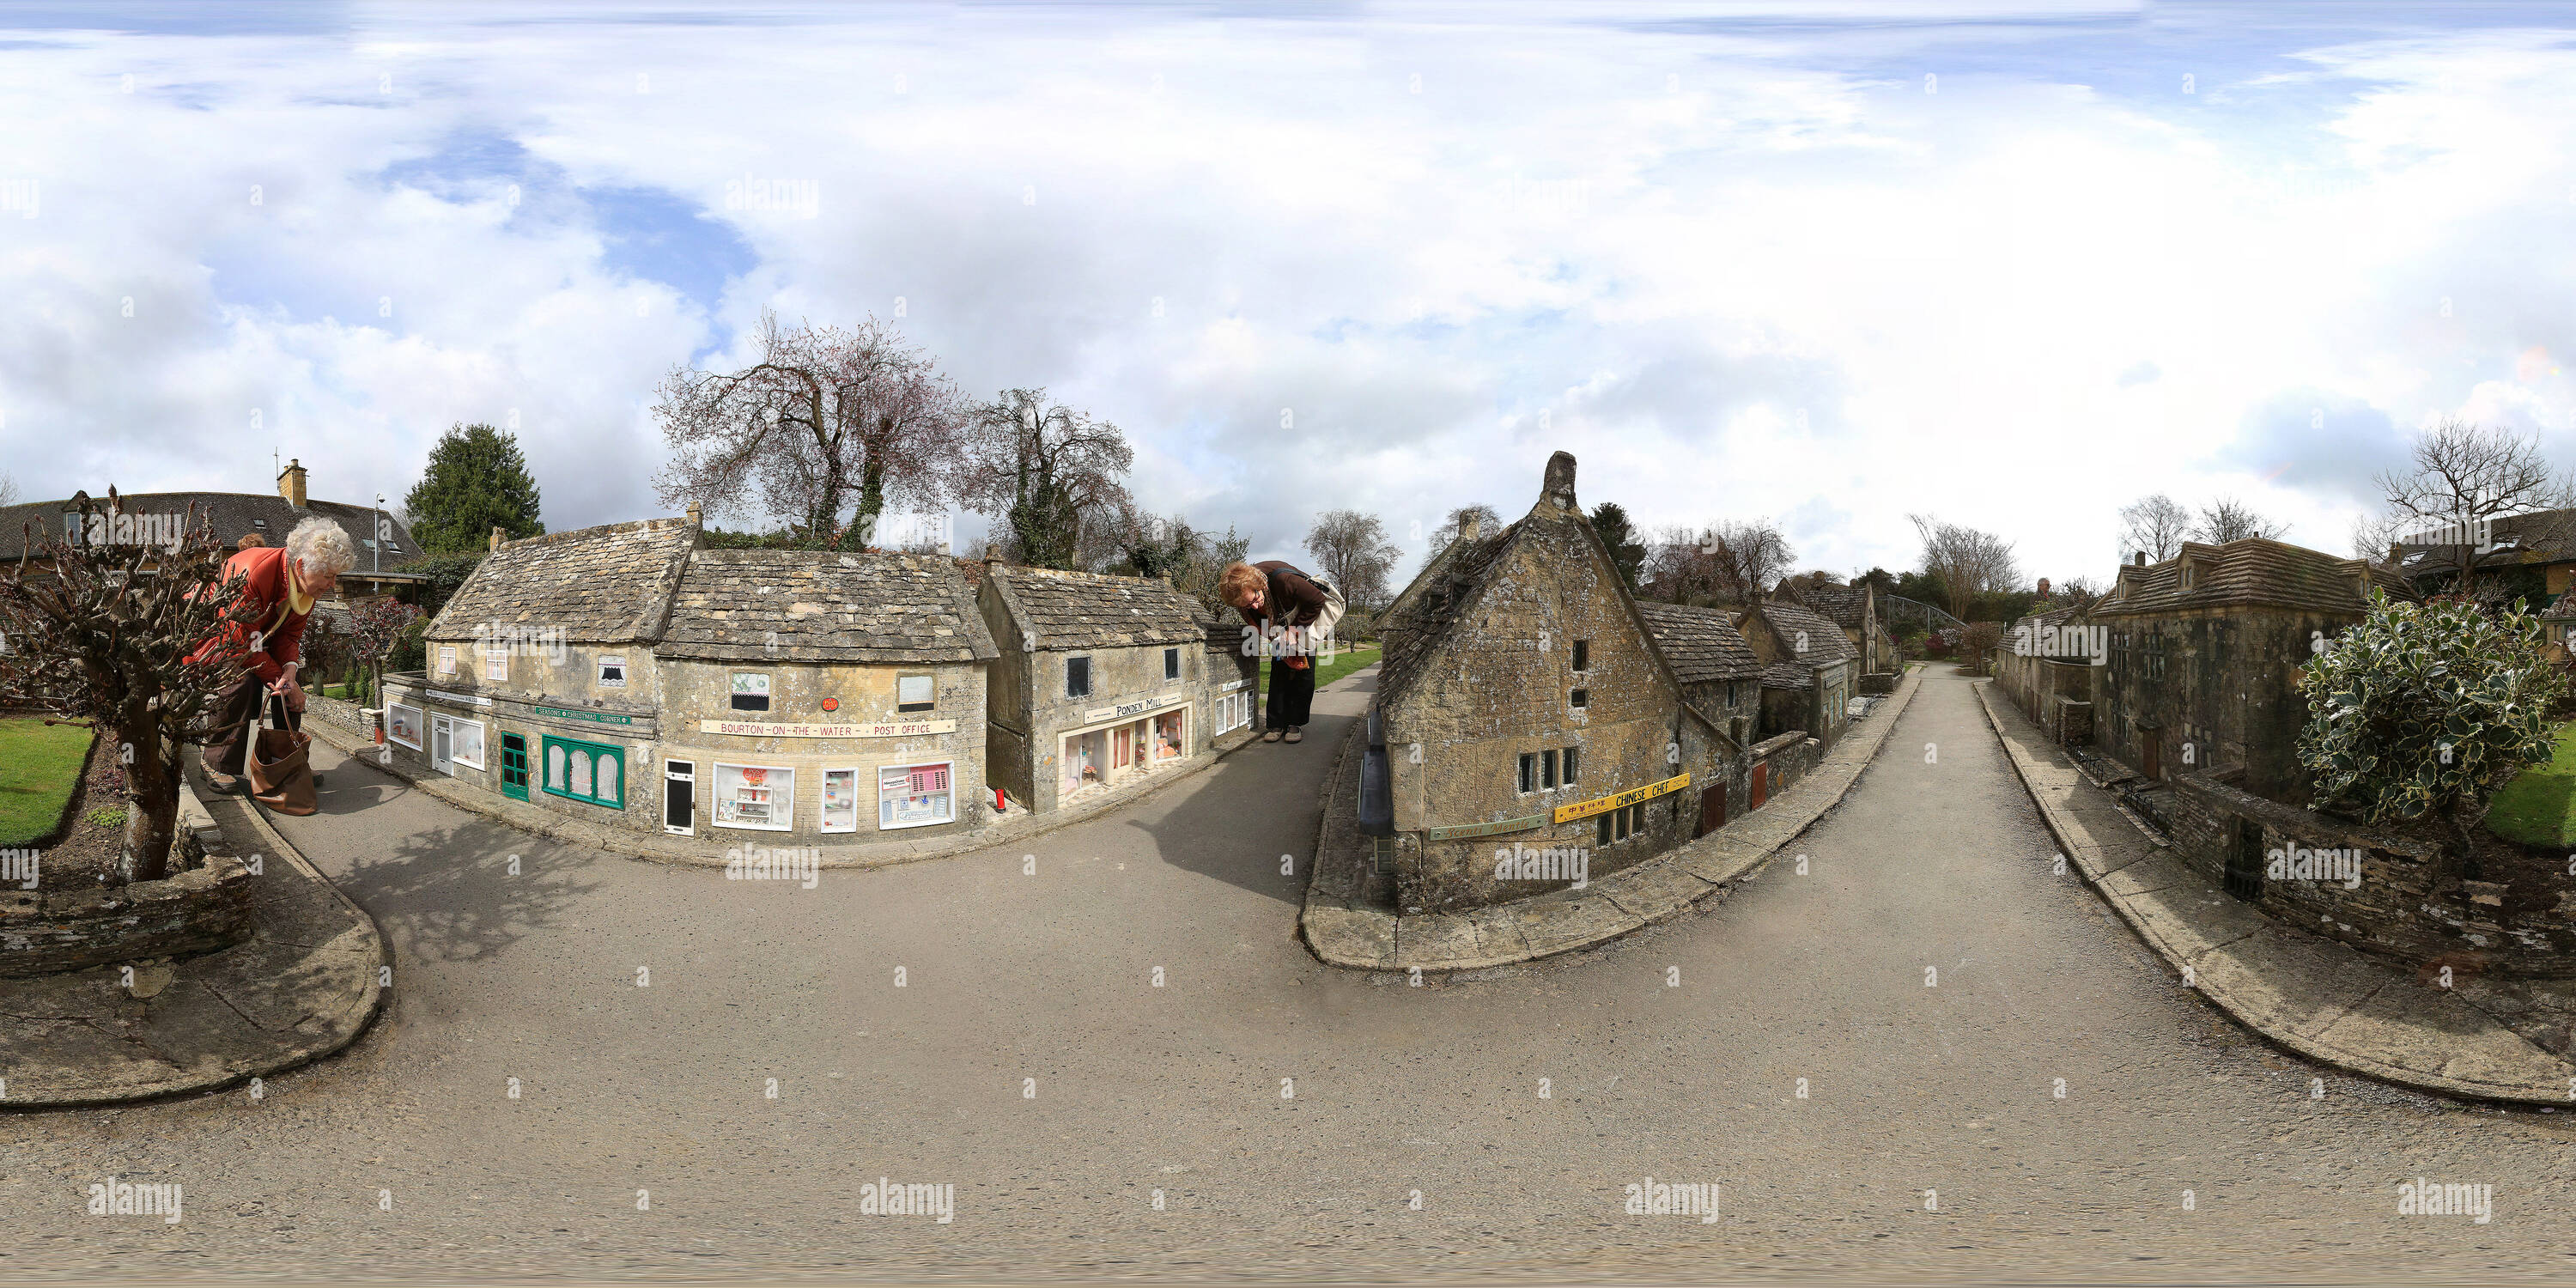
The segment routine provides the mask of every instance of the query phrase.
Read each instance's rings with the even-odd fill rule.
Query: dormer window
[[[2195,571],[2192,565],[2187,562],[2182,565],[2180,572],[2180,588],[2187,591],[2193,589],[2195,585]]]

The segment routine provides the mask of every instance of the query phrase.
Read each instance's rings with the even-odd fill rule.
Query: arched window
[[[593,794],[591,755],[586,751],[576,748],[571,752],[571,775],[570,792],[577,796],[589,796]]]
[[[551,745],[546,749],[546,784],[550,789],[558,791],[565,790],[565,755],[563,747]]]

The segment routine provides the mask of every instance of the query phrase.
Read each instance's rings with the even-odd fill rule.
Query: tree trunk
[[[870,544],[883,544],[874,540],[875,521],[883,509],[885,467],[880,457],[872,451],[862,465],[858,507],[836,548],[846,552],[860,551]]]
[[[116,749],[121,759],[124,746],[134,748],[132,761],[124,765],[126,782],[126,814],[120,870],[128,882],[164,879],[174,839],[178,797],[176,785],[177,760],[163,752],[158,729],[125,727],[117,731],[123,745]]]

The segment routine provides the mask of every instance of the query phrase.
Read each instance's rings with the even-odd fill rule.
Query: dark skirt
[[[1315,685],[1315,673],[1310,656],[1307,668],[1299,669],[1287,667],[1283,658],[1273,658],[1269,663],[1269,688],[1266,703],[1266,729],[1300,728],[1308,722]]]

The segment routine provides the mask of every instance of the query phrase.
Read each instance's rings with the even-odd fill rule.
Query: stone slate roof
[[[427,638],[450,640],[472,639],[476,626],[486,623],[561,631],[567,641],[585,643],[651,642],[658,634],[691,549],[693,530],[685,519],[667,518],[609,525],[512,541],[485,558],[431,624]]]
[[[2047,638],[2043,633],[2051,627],[2063,629],[2071,625],[2082,625],[2083,606],[2070,604],[2027,615],[2011,624],[2003,633],[2001,647],[2007,651],[2015,650],[2017,640],[2028,638],[2034,649]],[[2057,658],[2081,657],[2089,661],[2089,654],[2062,652],[2042,655]]]
[[[301,511],[277,495],[183,491],[119,495],[126,514],[183,513],[193,504],[199,516],[210,521],[217,540],[228,549],[249,533],[260,533],[270,546],[283,546],[285,538],[305,517],[320,516],[334,521],[347,533],[359,559],[352,575],[364,575],[374,564],[366,541],[375,537],[379,515],[392,526],[393,535],[382,555],[381,570],[393,573],[422,556],[418,546],[395,511],[311,499]],[[65,499],[0,506],[0,558],[16,559],[25,551],[25,528],[32,522],[44,536],[59,537],[64,533],[63,515],[72,503]],[[93,495],[103,509],[106,490],[102,487]]]
[[[1014,629],[1033,634],[1038,650],[1063,650],[1202,642],[1206,637],[1197,600],[1160,581],[1021,567],[998,568],[995,579]]]
[[[2262,606],[2359,614],[2368,612],[2362,579],[2402,600],[2416,597],[2404,578],[2390,569],[2358,559],[2341,559],[2310,549],[2264,538],[2250,538],[2220,545],[2186,542],[2176,558],[2144,568],[2124,566],[2118,586],[2091,609],[2096,617],[2125,616],[2215,606]],[[2181,587],[2181,571],[2186,562],[2193,568],[2194,584],[2188,591]]]
[[[1792,592],[1797,602],[1849,632],[1863,629],[1869,598],[1867,589],[1846,586],[1819,585]]]
[[[2493,519],[2491,548],[2476,553],[2475,566],[2480,569],[2576,561],[2576,509],[2555,509]],[[2457,567],[2462,554],[2461,545],[2400,540],[2397,568],[2409,577],[2445,572]]]
[[[1701,608],[1646,601],[1637,602],[1656,644],[1683,683],[1741,679],[1760,675],[1764,669],[1725,609]]]
[[[1772,689],[1810,690],[1814,687],[1813,666],[1793,663],[1778,663],[1762,667],[1762,687]]]
[[[1807,647],[1802,656],[1810,667],[1857,659],[1860,655],[1839,626],[1800,604],[1781,600],[1770,600],[1760,603],[1759,612],[1771,624],[1783,650],[1794,650],[1799,632],[1805,632]]]
[[[1379,627],[1385,650],[1380,672],[1378,705],[1388,706],[1418,677],[1425,663],[1484,583],[1498,558],[1521,529],[1524,519],[1473,541],[1455,542],[1436,568],[1427,569],[1415,585],[1413,601]]]
[[[993,659],[999,654],[974,604],[974,592],[953,559],[940,555],[753,549],[710,549],[691,552],[655,653],[664,658],[748,661],[855,663],[962,663]]]

